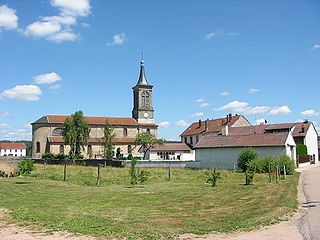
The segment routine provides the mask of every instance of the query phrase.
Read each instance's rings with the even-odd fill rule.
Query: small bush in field
[[[286,172],[287,175],[291,175],[294,174],[295,171],[294,170],[296,167],[294,160],[289,157],[290,156],[284,155],[280,155],[278,159],[279,163],[279,167],[280,167],[282,174],[283,172],[283,166],[285,166]]]
[[[141,171],[138,175],[138,183],[139,181],[141,185],[142,184],[146,182],[149,178],[150,174],[151,173],[145,170],[141,170]]]
[[[34,161],[30,159],[26,159],[24,160],[19,162],[17,166],[17,174],[21,175],[24,174],[30,174],[34,169],[35,171]]]
[[[238,160],[238,167],[243,170],[244,173],[247,169],[247,163],[250,161],[258,158],[258,153],[252,148],[245,148],[240,152]]]
[[[137,162],[137,161],[134,157],[131,161],[131,164],[129,172],[130,178],[130,184],[132,185],[136,185],[138,183],[137,180],[137,171],[135,167],[135,166]]]
[[[221,172],[216,170],[215,167],[213,171],[209,171],[205,174],[207,174],[207,178],[206,182],[208,183],[212,183],[211,184],[213,187],[216,186],[218,179],[220,179],[221,175]]]

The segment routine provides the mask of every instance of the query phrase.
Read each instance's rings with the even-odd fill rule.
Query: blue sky
[[[271,123],[292,122],[308,119],[314,121],[319,131],[320,121],[319,90],[320,62],[320,1],[286,0],[281,1],[237,0],[191,0],[187,1],[149,0],[66,0],[0,0],[0,139],[31,139],[30,123],[47,114],[70,114],[81,109],[86,115],[97,116],[131,117],[132,105],[132,87],[137,83],[141,53],[143,48],[147,79],[154,86],[153,97],[156,120],[159,125],[159,137],[175,140],[188,124],[195,121],[221,117],[229,113],[243,114],[252,124],[264,118]]]

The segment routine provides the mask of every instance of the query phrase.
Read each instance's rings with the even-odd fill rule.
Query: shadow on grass
[[[15,182],[14,184],[20,185],[29,184],[32,182]]]

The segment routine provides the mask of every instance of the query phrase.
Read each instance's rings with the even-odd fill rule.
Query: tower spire
[[[144,86],[151,86],[148,82],[146,77],[145,74],[144,64],[143,55],[143,51],[142,53],[142,57],[140,63],[140,73],[138,81],[136,85],[137,86],[143,85]]]

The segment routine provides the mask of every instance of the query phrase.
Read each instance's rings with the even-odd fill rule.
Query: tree
[[[244,171],[242,172],[246,172],[247,168],[247,163],[253,160],[257,159],[258,155],[258,153],[252,148],[245,148],[240,152],[238,160],[238,167]]]
[[[303,144],[297,144],[296,147],[296,155],[299,156],[305,156],[309,155],[307,153],[307,146]]]
[[[157,146],[161,146],[164,144],[164,140],[160,139],[158,139],[152,134],[148,132],[142,132],[144,133],[139,133],[136,137],[135,143],[134,141],[135,146],[140,145],[143,152],[143,159],[146,159],[146,154],[149,150],[149,149]]]
[[[81,153],[81,146],[84,150],[84,146],[86,146],[88,142],[89,137],[90,129],[87,122],[85,120],[83,116],[83,112],[81,111],[77,111],[65,120],[64,125],[63,135],[65,143],[65,144],[70,145],[70,154],[75,154],[80,155]]]
[[[113,144],[112,140],[116,135],[114,134],[114,130],[111,126],[107,120],[104,127],[104,136],[103,140],[104,152],[104,157],[107,159],[109,159],[113,157],[113,152],[114,142]]]

